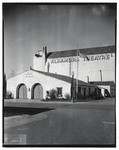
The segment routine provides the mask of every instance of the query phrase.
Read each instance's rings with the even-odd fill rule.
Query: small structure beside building
[[[103,95],[103,96],[108,97],[114,97],[115,95],[115,91],[116,93],[115,88],[115,83],[112,81],[99,81],[95,82],[91,82],[89,83],[97,86],[101,89],[102,89],[103,93],[102,91]]]

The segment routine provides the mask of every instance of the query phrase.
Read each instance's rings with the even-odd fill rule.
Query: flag
[[[78,50],[78,56],[83,57],[81,58],[86,58],[89,62],[89,58],[87,57],[88,56],[80,52],[80,50]]]

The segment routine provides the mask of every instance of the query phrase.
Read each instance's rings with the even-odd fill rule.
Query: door
[[[36,99],[43,99],[43,89],[42,85],[38,84],[36,85],[35,85],[34,89],[33,98]]]
[[[19,97],[17,98],[22,99],[26,99],[27,97],[27,89],[26,85],[22,84],[19,88]]]

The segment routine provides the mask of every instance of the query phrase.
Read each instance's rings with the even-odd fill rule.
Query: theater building
[[[82,49],[78,49],[62,51],[51,52],[47,52],[47,47],[43,47],[43,50],[38,51],[38,53],[34,54],[33,59],[33,67],[26,71],[18,75],[7,80],[7,91],[10,91],[12,93],[13,97],[18,99],[22,98],[35,99],[45,99],[50,91],[50,90],[55,89],[57,92],[57,97],[60,98],[64,98],[67,94],[71,95],[71,87],[72,85],[74,90],[73,94],[75,98],[75,93],[79,93],[82,97],[86,97],[92,94],[93,93],[97,94],[102,93],[102,95],[114,96],[115,94],[115,46],[105,46],[103,47],[98,47]],[[72,75],[73,73],[74,77],[72,79]]]

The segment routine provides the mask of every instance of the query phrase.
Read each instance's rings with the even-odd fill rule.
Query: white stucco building
[[[51,89],[55,89],[57,92],[57,97],[60,98],[65,98],[66,93],[67,94],[71,94],[71,92],[72,73],[74,74],[74,78],[73,82],[74,86],[74,93],[78,93],[83,96],[88,96],[93,93],[97,93],[98,94],[101,90],[105,94],[109,94],[110,96],[114,96],[115,94],[115,46],[107,46],[103,47],[99,47],[83,49],[76,50],[78,49],[71,50],[52,52],[47,53],[47,48],[43,46],[43,50],[39,51],[33,56],[33,67],[29,70],[18,75],[7,80],[7,91],[10,91],[13,95],[14,98],[22,98],[35,99],[39,98],[41,99],[45,99]]]

